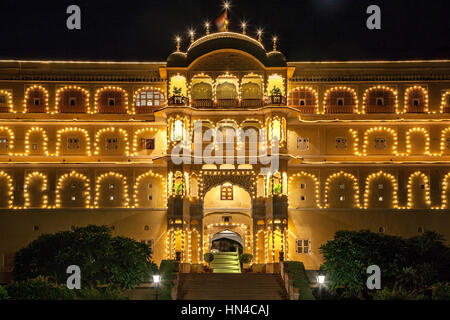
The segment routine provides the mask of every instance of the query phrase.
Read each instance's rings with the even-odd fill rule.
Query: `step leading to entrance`
[[[239,259],[238,252],[221,252],[214,254],[214,259],[211,263],[211,267],[214,273],[241,273],[241,271]]]

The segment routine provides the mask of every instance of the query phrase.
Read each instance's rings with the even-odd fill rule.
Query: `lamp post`
[[[155,300],[158,300],[158,291],[159,283],[161,279],[161,276],[157,273],[153,275],[153,281],[156,286],[156,289]]]
[[[317,283],[319,284],[319,296],[321,300],[322,298],[322,288],[325,282],[325,275],[324,275],[320,273],[316,276]]]

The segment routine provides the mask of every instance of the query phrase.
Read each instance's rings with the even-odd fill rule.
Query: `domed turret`
[[[182,52],[176,51],[169,55],[167,59],[167,67],[185,67],[187,63],[187,54]]]
[[[283,67],[287,65],[286,57],[281,52],[277,51],[274,51],[267,53],[267,67]]]

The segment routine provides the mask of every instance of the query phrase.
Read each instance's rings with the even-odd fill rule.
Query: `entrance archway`
[[[219,252],[239,252],[240,255],[243,252],[244,242],[242,238],[238,233],[229,230],[225,230],[217,233],[213,236],[211,242],[212,242],[211,251],[212,252],[216,250]]]

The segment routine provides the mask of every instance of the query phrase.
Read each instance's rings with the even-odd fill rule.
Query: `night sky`
[[[213,22],[222,12],[222,1],[210,0],[139,0],[117,1],[80,0],[38,1],[0,0],[0,59],[90,60],[139,61],[164,61],[175,48],[174,37],[178,34],[183,37],[182,49],[186,49],[188,42],[187,30],[192,27],[201,35],[205,33],[203,25],[206,20]],[[234,0],[229,14],[231,31],[240,31],[240,23],[244,18],[248,23],[248,35],[254,35],[258,27],[264,28],[264,45],[271,49],[271,37],[276,34],[279,39],[279,48],[290,61],[330,60],[417,59],[450,59],[450,0],[370,0],[300,0],[292,1],[274,0],[268,1]],[[80,5],[82,13],[82,31],[69,31],[66,27],[66,8],[72,4]],[[380,5],[382,12],[382,30],[367,30],[366,25],[366,8],[372,4]]]

